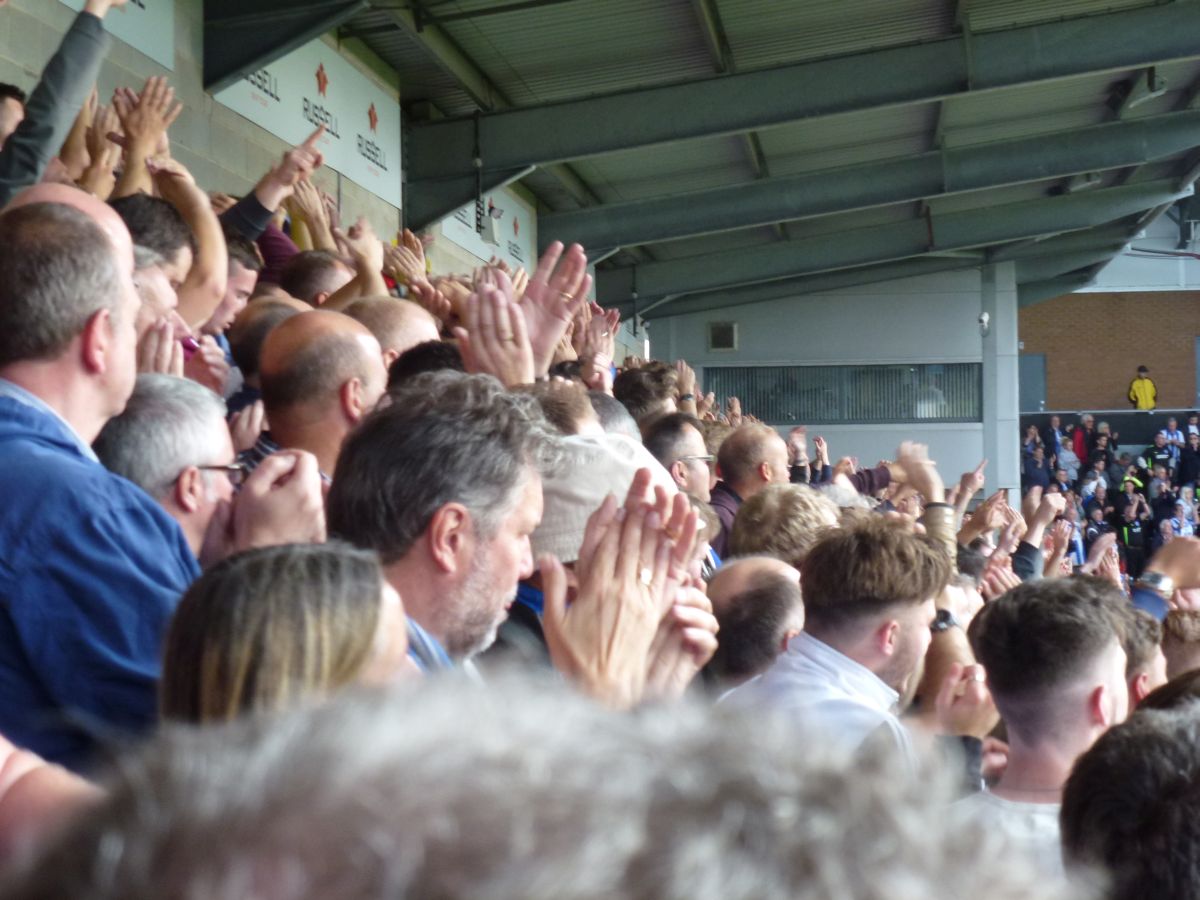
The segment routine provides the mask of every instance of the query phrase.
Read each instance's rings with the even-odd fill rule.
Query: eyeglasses
[[[716,457],[712,455],[691,455],[687,456],[682,456],[677,458],[677,461],[702,461],[706,463],[710,463],[714,462]]]
[[[238,488],[242,486],[249,474],[249,468],[246,464],[239,462],[221,465],[216,464],[197,466],[202,470],[212,470],[225,472],[234,488]]]

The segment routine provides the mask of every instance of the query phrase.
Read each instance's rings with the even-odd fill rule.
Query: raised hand
[[[443,328],[450,322],[456,319],[452,305],[449,299],[429,281],[418,281],[410,284],[408,297],[421,306],[435,318]]]
[[[231,417],[229,425],[233,445],[236,452],[241,453],[254,447],[266,427],[265,408],[262,401],[258,400],[240,410]]]
[[[424,258],[415,254],[409,246],[402,244],[400,245],[385,245],[383,271],[397,282],[410,287],[417,281],[427,281]]]
[[[593,278],[587,274],[587,260],[581,245],[573,244],[564,252],[562,243],[554,241],[542,255],[534,275],[530,278],[520,302],[533,346],[535,367],[538,374],[546,373],[552,363],[558,344],[579,311],[586,305]]]
[[[138,95],[126,88],[118,89],[114,94],[112,102],[123,131],[122,137],[126,151],[133,157],[143,159],[151,155],[165,155],[169,149],[167,133],[169,128],[183,111],[183,103],[175,101],[175,92],[164,76],[152,76]],[[110,134],[110,139],[118,139]]]
[[[200,339],[198,351],[185,361],[182,374],[210,389],[219,396],[223,394],[223,390],[230,373],[230,366],[223,351],[211,335],[203,335]]]
[[[718,646],[717,636],[719,625],[712,612],[711,602],[699,587],[688,587],[680,590],[674,603],[661,621],[649,654],[650,660],[646,686],[646,698],[668,700],[682,696],[697,674],[712,657]]]
[[[274,454],[263,461],[247,479],[236,497],[232,520],[236,551],[257,547],[289,543],[319,543],[325,541],[325,523],[323,495],[318,464],[315,456],[306,452],[288,450]]]
[[[336,244],[333,237],[326,207],[320,190],[307,178],[303,178],[295,183],[292,194],[286,201],[289,213],[303,220],[307,228],[315,249],[336,252]]]
[[[184,377],[184,361],[183,346],[176,337],[174,328],[170,319],[164,317],[148,329],[138,343],[137,354],[137,371],[141,373],[155,373]]]
[[[522,312],[510,295],[511,285],[506,275],[498,270],[492,270],[498,278],[499,284],[480,281],[467,301],[466,328],[459,327],[454,329],[467,372],[493,375],[507,387],[532,383],[534,379],[533,356]]]
[[[936,717],[939,732],[947,735],[970,736],[982,739],[996,727],[1000,718],[986,685],[983,667],[977,664],[964,666],[960,663],[953,663],[941,685],[935,701]]]
[[[313,172],[323,165],[324,158],[317,145],[325,130],[325,125],[320,125],[305,141],[283,154],[281,162],[267,172],[255,187],[255,195],[264,208],[274,211],[278,209],[300,181],[310,178]],[[336,217],[330,217],[331,224],[336,224]]]
[[[640,701],[645,691],[650,649],[667,606],[670,547],[658,512],[638,503],[632,511],[619,507],[611,494],[588,522],[577,568],[579,586],[574,603],[566,604],[566,577],[560,561],[548,556],[539,561],[545,589],[544,628],[551,659],[558,670],[599,701],[618,709],[628,709]]]

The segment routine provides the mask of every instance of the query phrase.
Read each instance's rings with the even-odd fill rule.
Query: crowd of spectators
[[[619,316],[592,303],[585,249],[552,242],[531,273],[492,261],[470,273],[432,272],[421,235],[381,240],[362,218],[352,224],[312,185],[321,131],[287,152],[244,197],[205,193],[168,151],[178,105],[163,78],[117,92],[108,107],[87,96],[108,44],[101,21],[121,0],[88,0],[36,88],[4,107],[0,171],[0,894],[11,897],[439,897],[1190,898],[1200,880],[1200,838],[1191,807],[1200,779],[1200,540],[1193,538],[1200,418],[1167,422],[1151,447],[1126,453],[1103,422],[1027,433],[1021,502],[985,489],[986,461],[948,483],[924,445],[908,441],[872,468],[802,426],[783,433],[702,387],[686,361],[615,359]]]
[[[1068,543],[1068,555],[1074,564],[1083,565],[1092,549],[1101,543],[1106,547],[1115,540],[1109,552],[1129,583],[1141,576],[1152,553],[1176,538],[1195,535],[1197,510],[1196,487],[1200,477],[1200,412],[1189,412],[1184,423],[1172,415],[1162,419],[1150,445],[1129,448],[1118,443],[1119,435],[1089,413],[1082,414],[1078,423],[1064,425],[1060,416],[1052,415],[1043,430],[1031,424],[1024,435],[1022,449],[1022,489],[1027,498],[1047,493],[1062,495],[1066,503],[1060,518]]]

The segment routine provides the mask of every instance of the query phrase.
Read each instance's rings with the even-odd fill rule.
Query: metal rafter
[[[1200,3],[1172,3],[885,49],[764,70],[484,115],[480,124],[485,168],[507,170],[708,135],[737,133],[801,119],[893,105],[929,102],[982,90],[1030,84],[1096,72],[1131,69],[1169,60],[1200,57]],[[410,134],[408,161],[410,178],[429,189],[428,215],[460,206],[462,196],[436,195],[438,181],[473,173],[474,124],[468,119],[451,119],[415,125]]]
[[[667,240],[964,193],[1092,171],[1112,169],[1170,157],[1200,145],[1200,109],[1101,125],[1077,130],[962,147],[791,176],[771,178],[680,195],[608,205],[543,216],[545,233],[595,249]]]
[[[740,249],[598,272],[597,296],[602,304],[622,303],[632,295],[635,282],[641,299],[654,298],[673,293],[691,293],[912,258],[938,252],[985,247],[1045,234],[1057,234],[1089,228],[1132,215],[1190,194],[1190,187],[1181,191],[1173,179],[947,214],[891,225],[856,229],[777,244]]]

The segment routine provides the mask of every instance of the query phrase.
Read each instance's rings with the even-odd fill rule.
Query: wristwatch
[[[933,634],[939,634],[956,627],[961,629],[961,625],[949,609],[938,609],[934,620],[930,627]]]

